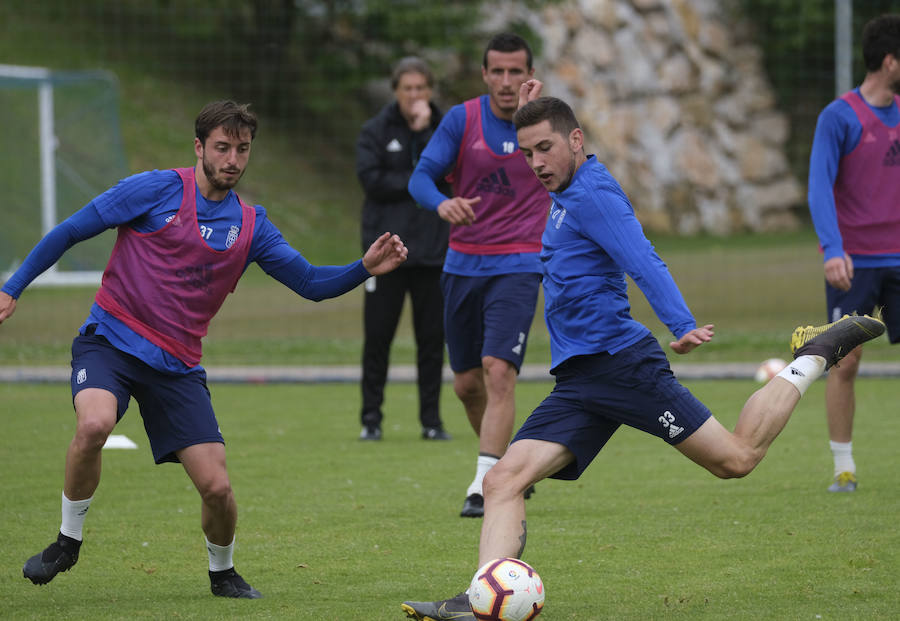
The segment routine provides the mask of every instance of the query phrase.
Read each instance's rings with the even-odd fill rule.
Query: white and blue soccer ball
[[[784,360],[779,358],[769,358],[761,363],[756,370],[754,378],[758,383],[765,383],[772,379],[789,364]]]
[[[482,621],[528,621],[538,616],[544,606],[545,592],[541,578],[531,566],[521,560],[512,558],[500,558],[489,562],[480,568],[473,577],[468,592],[469,602],[475,617]]]

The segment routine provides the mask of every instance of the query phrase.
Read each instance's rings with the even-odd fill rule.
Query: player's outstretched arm
[[[369,248],[362,259],[363,265],[371,275],[381,275],[394,270],[406,260],[408,253],[408,249],[397,235],[393,235],[389,232],[384,232]]]
[[[16,299],[4,292],[0,291],[0,323],[12,316],[16,308]]]
[[[704,343],[709,342],[714,335],[713,324],[708,324],[702,327],[694,329],[688,332],[676,341],[670,343],[669,345],[672,350],[679,354],[684,354],[688,353]]]

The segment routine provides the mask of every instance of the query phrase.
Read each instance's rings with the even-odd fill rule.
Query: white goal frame
[[[11,78],[36,85],[39,129],[40,190],[41,204],[41,235],[45,235],[58,223],[56,183],[56,159],[57,141],[54,122],[54,104],[53,71],[48,68],[0,64],[0,77]],[[31,286],[42,286],[100,285],[103,271],[63,271],[55,264],[31,282]],[[12,271],[2,272],[2,281],[6,280],[12,275]],[[89,72],[94,75],[100,72]]]

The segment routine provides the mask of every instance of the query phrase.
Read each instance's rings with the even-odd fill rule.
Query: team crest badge
[[[238,237],[240,231],[240,227],[236,226],[231,226],[228,234],[226,240],[226,248],[230,248],[234,244]]]

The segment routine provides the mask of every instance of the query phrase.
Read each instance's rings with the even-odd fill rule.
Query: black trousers
[[[419,419],[423,427],[442,427],[439,405],[444,357],[443,298],[440,286],[441,266],[405,266],[385,275],[375,277],[374,291],[367,282],[364,304],[364,343],[362,363],[362,401],[361,420],[363,425],[380,427],[383,417],[382,407],[389,362],[391,344],[394,339],[407,291],[412,301],[412,317],[417,353],[417,379],[419,398]]]

